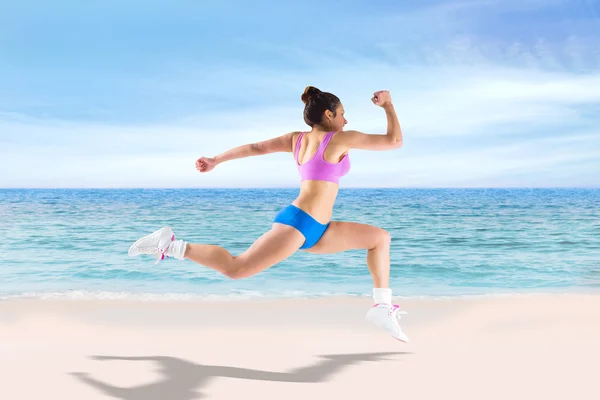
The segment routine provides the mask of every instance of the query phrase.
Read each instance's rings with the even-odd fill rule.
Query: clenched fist
[[[216,162],[215,158],[201,157],[196,162],[196,168],[198,171],[202,173],[211,171],[216,166]]]
[[[383,107],[384,106],[392,103],[390,92],[386,90],[382,90],[374,93],[372,100],[375,105]]]

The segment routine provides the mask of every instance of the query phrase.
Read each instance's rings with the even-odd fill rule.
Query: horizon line
[[[232,186],[230,187],[0,187],[0,190],[246,190],[269,189],[276,189],[299,190],[299,187],[238,187]],[[358,190],[371,189],[404,189],[408,190],[415,189],[425,189],[429,190],[436,189],[460,189],[464,190],[469,189],[526,189],[530,190],[541,189],[600,189],[600,186],[561,186],[557,187],[547,186],[534,187],[528,186],[476,186],[454,187],[434,186],[412,187],[387,187],[345,187],[339,188],[339,190],[358,189]]]

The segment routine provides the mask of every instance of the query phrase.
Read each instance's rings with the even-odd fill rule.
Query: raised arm
[[[385,111],[387,119],[387,134],[367,134],[357,131],[348,130],[344,132],[344,137],[349,148],[353,149],[374,150],[379,151],[396,149],[402,147],[402,132],[390,95],[388,91],[380,91],[375,93],[372,101],[377,105],[381,106]]]

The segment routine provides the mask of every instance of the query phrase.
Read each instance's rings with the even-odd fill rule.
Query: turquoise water
[[[341,295],[371,295],[372,282],[366,266],[366,251],[357,250],[328,255],[300,253],[249,279],[230,280],[216,272],[187,260],[168,259],[155,266],[151,257],[127,257],[127,250],[136,239],[165,225],[171,226],[178,237],[190,242],[222,245],[234,254],[239,254],[271,226],[273,216],[296,197],[298,189],[80,190],[0,190],[0,298],[23,297],[121,298],[126,297],[159,299],[200,298],[307,297]],[[341,189],[332,219],[374,224],[388,230],[392,234],[391,263],[392,268],[391,285],[397,297],[428,297],[553,292],[564,293],[600,291],[600,189]]]

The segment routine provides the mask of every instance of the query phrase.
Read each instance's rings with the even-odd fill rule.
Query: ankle
[[[391,305],[392,301],[392,290],[389,288],[373,288],[373,297],[375,304],[386,304]]]
[[[171,243],[165,253],[166,256],[173,257],[177,259],[182,260],[185,258],[185,254],[187,250],[187,244],[185,241],[181,240],[176,240],[172,242]]]

